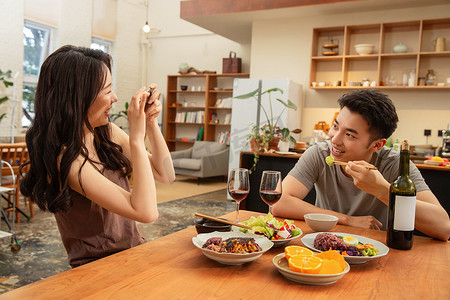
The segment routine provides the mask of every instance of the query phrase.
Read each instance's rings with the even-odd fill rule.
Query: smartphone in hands
[[[149,93],[149,97],[148,95],[144,110],[147,111],[148,109],[151,105],[151,103],[149,103],[150,97],[151,97],[153,92],[153,88],[150,88],[146,91]]]

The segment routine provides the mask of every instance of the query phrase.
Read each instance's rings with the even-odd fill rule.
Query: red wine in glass
[[[261,197],[265,203],[271,206],[278,202],[281,197],[282,193],[281,192],[273,191],[261,191],[260,194]]]
[[[249,193],[249,191],[241,190],[230,190],[229,193],[232,198],[237,202],[239,203],[247,197]]]
[[[236,203],[236,223],[240,222],[239,221],[239,203],[246,198],[249,193],[250,187],[249,180],[249,176],[248,169],[242,168],[233,168],[230,172],[228,179],[228,183],[227,185],[229,194],[233,198]]]
[[[259,192],[262,199],[269,207],[269,213],[272,214],[272,206],[281,199],[282,191],[282,184],[281,173],[278,171],[272,171],[268,170],[263,172],[261,180]]]

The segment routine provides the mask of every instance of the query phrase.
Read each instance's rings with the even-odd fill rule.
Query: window
[[[95,49],[104,51],[106,53],[111,54],[111,52],[112,42],[102,39],[93,37],[92,40],[90,47],[91,49]]]
[[[24,56],[23,67],[24,76],[23,89],[23,99],[22,106],[23,110],[22,127],[29,127],[34,116],[34,96],[38,78],[39,71],[42,64],[45,59],[49,54],[50,50],[50,38],[51,28],[47,26],[29,21],[26,20],[23,29]]]

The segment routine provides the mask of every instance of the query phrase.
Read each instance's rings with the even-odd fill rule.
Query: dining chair
[[[1,160],[7,162],[11,165],[13,174],[11,174],[11,170],[7,165],[2,165],[1,182],[1,186],[6,187],[14,188],[13,192],[9,192],[8,201],[11,206],[13,200],[15,203],[16,222],[20,224],[20,214],[22,213],[28,220],[34,216],[34,209],[33,204],[28,198],[24,198],[25,203],[28,203],[30,212],[30,216],[27,216],[20,208],[20,194],[19,190],[20,182],[19,166],[21,165],[29,160],[29,154],[25,142],[21,142],[19,143],[0,143],[0,156]],[[26,172],[26,169],[22,169],[22,172]]]

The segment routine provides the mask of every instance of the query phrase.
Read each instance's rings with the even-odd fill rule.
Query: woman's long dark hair
[[[131,171],[130,161],[122,154],[122,148],[110,140],[111,132],[110,124],[93,129],[88,120],[88,110],[103,87],[106,79],[106,67],[111,71],[111,57],[102,51],[81,47],[66,45],[53,52],[45,61],[41,68],[35,96],[35,117],[31,127],[26,134],[26,142],[30,157],[29,168],[20,183],[20,191],[38,205],[41,210],[47,210],[53,213],[63,211],[67,212],[72,207],[71,191],[68,181],[68,173],[73,162],[81,154],[85,159],[83,165],[88,161],[88,151],[84,144],[84,125],[94,134],[94,144],[100,161],[106,169],[119,170],[124,175],[129,175]],[[58,158],[61,154],[61,159],[58,171]],[[78,177],[81,186],[80,170]]]

